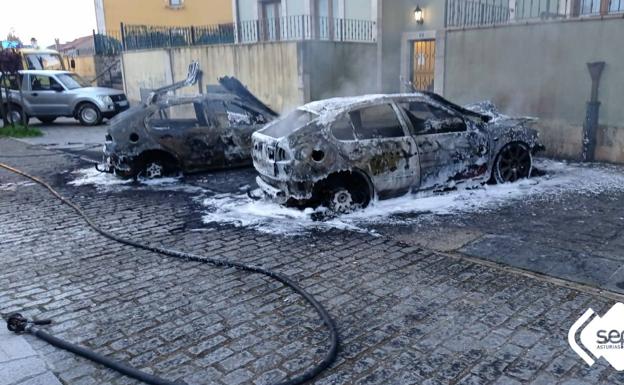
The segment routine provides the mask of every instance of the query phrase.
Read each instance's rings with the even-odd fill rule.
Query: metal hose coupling
[[[48,325],[52,323],[52,320],[35,320],[31,321],[19,313],[14,313],[8,316],[7,322],[7,326],[8,330],[12,332],[17,334],[21,334],[29,331],[29,326],[32,325],[40,326],[44,325]]]

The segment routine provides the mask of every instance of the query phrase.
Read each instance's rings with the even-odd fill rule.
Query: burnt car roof
[[[469,115],[487,122],[492,118],[474,111],[468,110],[445,99],[441,96],[434,93],[426,92],[415,92],[413,93],[385,94],[372,94],[353,97],[341,97],[333,98],[312,102],[299,107],[298,109],[318,115],[322,121],[329,121],[341,113],[354,108],[372,103],[387,101],[394,101],[401,98],[418,98],[424,101],[431,101],[446,105],[464,114]]]

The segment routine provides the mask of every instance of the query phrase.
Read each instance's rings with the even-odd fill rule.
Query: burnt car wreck
[[[251,135],[277,117],[276,113],[257,99],[236,78],[226,77],[219,79],[219,85],[208,86],[208,93],[194,96],[167,96],[169,91],[195,84],[199,75],[198,65],[194,63],[190,68],[188,80],[155,91],[150,95],[147,102],[132,108],[111,121],[106,137],[104,152],[105,170],[122,177],[158,178],[164,176],[251,165]]]
[[[532,118],[512,118],[499,114],[491,104],[483,103],[466,109],[454,104],[433,93],[415,93],[396,95],[374,95],[351,98],[338,98],[310,103],[275,121],[253,135],[253,162],[258,173],[257,183],[265,194],[281,203],[300,207],[324,205],[335,213],[345,213],[368,205],[373,198],[383,199],[424,190],[443,190],[455,187],[460,183],[513,182],[531,175],[533,164],[533,154],[543,148],[539,143],[537,132],[529,127]]]

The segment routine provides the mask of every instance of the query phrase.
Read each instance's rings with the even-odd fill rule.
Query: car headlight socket
[[[98,97],[99,99],[104,105],[111,106],[113,105],[113,101],[111,97],[106,95],[102,95]]]

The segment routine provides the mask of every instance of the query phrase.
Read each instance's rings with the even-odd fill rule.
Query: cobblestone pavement
[[[52,149],[69,149],[96,148],[101,155],[102,143],[106,134],[107,125],[107,121],[98,126],[83,126],[76,120],[69,118],[59,118],[52,124],[41,124],[38,120],[33,118],[30,123],[34,127],[39,128],[42,132],[44,136],[18,139],[21,141],[33,145],[43,146]]]
[[[396,239],[338,230],[292,237],[274,236],[228,225],[203,225],[200,207],[192,192],[131,189],[107,192],[91,187],[67,186],[67,171],[85,165],[74,157],[54,154],[7,140],[0,140],[0,162],[10,163],[47,180],[86,210],[100,225],[115,233],[195,253],[230,258],[271,268],[290,276],[319,298],[337,320],[342,342],[338,361],[313,384],[512,384],[617,384],[624,379],[602,359],[590,369],[566,344],[568,329],[589,306],[601,314],[621,299],[618,295],[568,287],[412,245]],[[263,277],[168,258],[109,242],[92,231],[66,207],[61,205],[41,188],[0,169],[0,314],[19,311],[30,317],[53,318],[51,333],[170,379],[192,384],[269,384],[302,371],[320,359],[327,348],[326,333],[315,313],[289,290]],[[27,336],[27,340],[63,384],[138,384],[128,379]],[[234,174],[219,174],[217,185],[225,189],[229,175],[248,175],[244,170]]]
[[[61,385],[56,376],[47,368],[45,363],[27,342],[24,337],[12,334],[4,327],[0,327],[0,384],[13,385],[11,384],[36,385]]]
[[[422,247],[480,258],[624,294],[624,211],[624,191],[603,192],[594,194],[578,194],[570,191],[554,199],[538,199],[516,200],[513,204],[502,206],[490,211],[448,216],[431,216],[411,225],[389,226],[379,226],[377,230],[398,240]],[[624,174],[624,167],[618,171]]]

